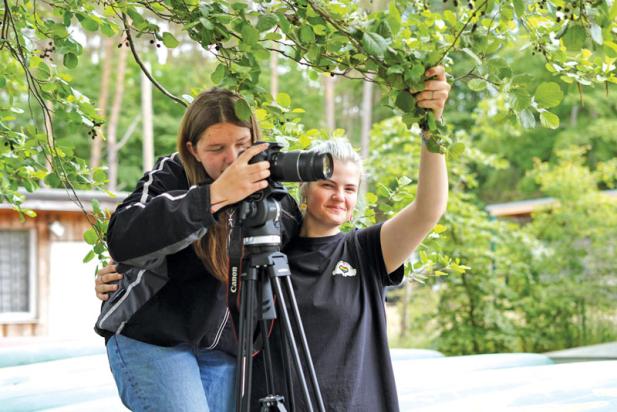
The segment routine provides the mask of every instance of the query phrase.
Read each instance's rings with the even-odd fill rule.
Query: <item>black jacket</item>
[[[117,207],[110,220],[107,237],[110,254],[119,265],[118,271],[124,274],[120,286],[103,305],[95,327],[96,332],[105,337],[118,333],[145,342],[163,346],[173,346],[184,343],[196,348],[219,349],[235,355],[236,344],[226,300],[226,286],[213,277],[195,254],[192,243],[206,234],[209,227],[215,223],[215,217],[210,212],[210,184],[190,186],[177,153],[160,159],[152,170],[144,175],[133,192]],[[284,211],[281,218],[283,245],[296,233],[300,224],[300,215],[295,201],[288,195],[282,195],[278,198]]]

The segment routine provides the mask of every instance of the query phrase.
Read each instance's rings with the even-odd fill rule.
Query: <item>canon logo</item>
[[[232,293],[236,293],[237,291],[237,282],[238,272],[237,267],[232,267],[231,280],[231,285],[230,290]]]

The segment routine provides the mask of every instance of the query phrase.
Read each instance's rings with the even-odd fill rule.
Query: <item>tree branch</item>
[[[464,24],[460,31],[458,32],[453,41],[449,46],[444,52],[438,61],[440,64],[449,52],[456,44],[458,40],[470,22],[476,14],[481,8],[486,6],[488,2],[488,0],[484,0],[482,4],[475,8],[475,9],[471,14],[470,16]]]
[[[129,25],[127,21],[126,14],[122,12],[122,19],[125,30],[127,40],[129,44],[132,53],[135,60],[140,67],[143,72],[153,84],[156,87],[165,95],[174,101],[180,104],[185,107],[189,106],[186,102],[167,91],[150,73],[143,63],[138,54],[135,48],[134,42],[132,38]]]
[[[142,115],[138,114],[133,119],[124,134],[120,141],[115,145],[115,149],[118,151],[122,149],[126,144],[132,135],[140,120],[141,120],[141,116]]]

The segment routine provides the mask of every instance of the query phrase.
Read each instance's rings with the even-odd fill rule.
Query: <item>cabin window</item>
[[[27,321],[35,318],[35,270],[36,266],[35,257],[35,230],[0,230],[0,321]]]

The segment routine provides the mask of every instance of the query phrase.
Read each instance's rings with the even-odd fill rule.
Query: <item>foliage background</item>
[[[511,0],[455,1],[219,1],[4,1],[1,6],[0,81],[0,196],[22,213],[35,219],[33,212],[19,208],[24,192],[43,186],[106,190],[108,162],[88,165],[93,141],[108,134],[110,104],[104,117],[95,103],[102,93],[103,62],[110,60],[113,70],[108,92],[124,91],[117,126],[120,136],[141,112],[140,68],[135,56],[150,65],[149,72],[167,91],[153,90],[155,153],[160,156],[175,151],[175,138],[184,107],[198,92],[216,85],[240,91],[258,116],[266,138],[284,142],[294,149],[307,147],[313,140],[345,134],[360,148],[363,119],[369,116],[372,124],[367,160],[367,188],[356,224],[363,225],[384,219],[414,199],[420,142],[418,124],[425,115],[415,109],[412,91],[419,86],[423,69],[440,62],[447,65],[453,87],[446,113],[447,131],[435,129],[434,149],[447,152],[451,185],[448,212],[406,267],[409,283],[390,293],[398,308],[400,322],[392,337],[392,344],[431,347],[452,354],[510,351],[546,351],[616,339],[617,196],[607,196],[617,181],[616,139],[617,100],[614,95],[617,3],[610,1]],[[119,151],[117,190],[130,190],[143,172],[141,131],[139,127]],[[534,213],[531,222],[495,220],[484,210],[487,204],[551,196],[556,202]],[[86,239],[96,249],[88,257],[104,257],[104,213],[99,210]],[[113,85],[122,50],[128,54],[125,79]],[[326,79],[335,79],[334,101],[328,102]],[[373,95],[366,95],[365,81],[375,82]],[[373,112],[367,115],[362,103],[367,97]],[[104,51],[105,40],[113,42],[112,53]],[[278,93],[271,97],[272,82],[278,82]],[[270,61],[274,53],[279,57],[274,71]]]

